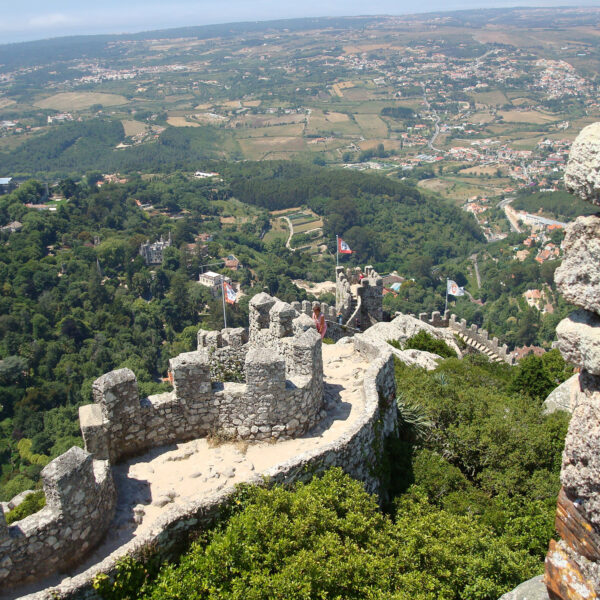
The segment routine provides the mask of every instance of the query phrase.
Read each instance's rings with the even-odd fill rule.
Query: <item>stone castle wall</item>
[[[354,319],[351,318],[348,324],[353,325],[357,324],[356,319],[359,319],[358,323],[363,330],[378,322],[383,321],[383,280],[371,265],[365,267],[364,272],[364,277],[360,282],[357,292],[360,308],[357,315]]]
[[[246,345],[248,341],[248,328],[227,328],[220,331],[214,331],[198,330],[197,341],[198,350],[207,350],[210,360],[211,381],[218,382],[236,380],[243,376],[244,370],[245,358],[247,351]]]
[[[75,446],[46,465],[41,474],[47,505],[38,512],[7,527],[2,507],[0,507],[0,589],[10,587],[15,584],[35,580],[77,563],[83,554],[100,541],[114,514],[116,495],[109,462],[100,460],[94,460],[91,454]]]
[[[367,490],[377,494],[380,490],[380,479],[377,469],[378,460],[381,456],[386,438],[397,431],[397,416],[394,399],[395,395],[394,364],[391,351],[382,352],[360,334],[351,339],[355,347],[368,360],[370,365],[363,378],[364,412],[340,437],[325,446],[302,453],[269,469],[264,473],[254,475],[247,483],[261,485],[309,480],[316,473],[337,465],[352,476],[364,482]],[[82,573],[54,587],[29,596],[27,600],[53,600],[57,597],[85,599],[98,598],[91,587],[94,576],[99,573],[113,574],[120,556],[138,553],[142,548],[151,547],[167,558],[178,551],[189,541],[191,533],[214,525],[219,519],[222,507],[228,503],[235,491],[234,486],[229,485],[209,497],[203,497],[183,505],[175,505],[164,514],[156,525],[141,537],[136,537],[111,556]]]
[[[198,332],[198,350],[181,354],[168,362],[174,391],[140,399],[136,377],[130,369],[120,369],[106,374],[96,380],[92,387],[94,403],[80,408],[80,425],[86,449],[72,448],[45,467],[42,476],[47,504],[42,510],[10,526],[6,525],[3,509],[0,505],[0,587],[6,588],[40,578],[75,564],[102,538],[113,517],[116,498],[111,466],[123,458],[158,446],[219,433],[235,439],[261,440],[290,438],[303,434],[323,417],[323,368],[320,337],[309,317],[300,314],[289,305],[265,294],[259,294],[250,301],[250,330],[232,329],[216,332]],[[223,377],[242,365],[245,382],[228,381]]]
[[[501,360],[510,364],[514,364],[514,356],[509,353],[507,344],[500,345],[498,338],[494,337],[490,338],[488,331],[479,327],[475,324],[468,325],[465,319],[458,320],[457,316],[447,311],[443,315],[438,311],[433,311],[429,317],[427,313],[420,313],[418,319],[435,327],[444,328],[449,328],[454,332],[469,345],[481,352],[488,355],[490,359]]]
[[[318,422],[322,408],[322,361],[320,337],[314,328],[312,320],[296,312],[291,306],[263,293],[256,296],[250,301],[250,325],[248,342],[244,343],[246,335],[243,329],[198,334],[199,350],[183,353],[168,362],[174,391],[139,399],[136,377],[128,368],[105,374],[93,384],[94,404],[81,407],[80,418],[85,446],[95,457],[113,462],[156,446],[217,434],[239,439],[262,440],[270,438],[283,439],[300,435]],[[219,358],[232,368],[242,364],[246,383],[226,381],[214,382],[215,376],[219,374]]]
[[[565,443],[561,473],[562,488],[557,502],[556,527],[561,539],[557,542],[552,541],[546,558],[545,581],[549,595],[553,600],[592,599],[600,596],[600,214],[579,218],[568,227],[563,243],[564,259],[555,273],[555,281],[560,292],[566,300],[579,308],[557,326],[558,347],[566,360],[580,368],[576,407],[572,415]],[[582,130],[572,147],[564,182],[569,190],[595,205],[600,205],[600,123],[595,123]]]
[[[352,283],[358,283],[358,277],[355,282],[348,278],[351,273],[346,274],[344,267],[337,266],[336,269],[336,304],[334,314],[334,318],[337,313],[341,313],[343,322],[347,322],[352,313],[352,294],[351,287]]]
[[[336,268],[336,305],[334,317],[341,312],[343,324],[356,329],[363,330],[378,322],[383,321],[383,280],[371,265],[367,265],[362,273],[362,280],[360,276],[361,272],[358,268],[344,270],[343,266]],[[356,286],[354,296],[352,286]]]

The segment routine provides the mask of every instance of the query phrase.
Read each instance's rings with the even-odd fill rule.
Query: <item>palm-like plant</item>
[[[396,401],[398,412],[398,420],[400,431],[406,435],[416,440],[425,438],[433,426],[433,424],[429,418],[424,407],[419,404],[414,400],[406,398],[404,394],[402,392],[397,396]]]

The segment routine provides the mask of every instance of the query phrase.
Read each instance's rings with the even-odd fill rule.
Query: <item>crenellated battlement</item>
[[[343,324],[352,327],[363,330],[378,322],[383,321],[383,280],[371,265],[367,265],[362,272],[359,268],[347,269],[337,266],[336,271],[336,315],[341,314]]]
[[[168,362],[173,391],[140,399],[135,375],[128,369],[122,369],[103,375],[93,384],[94,404],[80,408],[80,419],[86,448],[98,458],[114,462],[149,448],[218,433],[233,438],[256,440],[293,437],[303,433],[318,421],[322,405],[322,362],[320,338],[311,320],[300,314],[290,305],[261,292],[250,301],[250,326],[248,331],[240,328],[198,333],[198,350],[181,354]],[[242,366],[243,381],[215,381],[215,374],[229,372],[219,364],[222,360]]]
[[[59,570],[67,568],[78,561],[82,555],[100,540],[113,517],[116,499],[116,495],[109,462],[101,460],[95,460],[91,454],[75,446],[49,463],[43,470],[41,474],[47,505],[36,513],[7,527],[3,511],[0,505],[0,583],[2,587],[35,580]]]
[[[323,367],[320,337],[311,318],[278,299],[262,293],[250,300],[250,327],[198,333],[198,350],[179,354],[168,362],[173,391],[140,398],[136,375],[129,369],[117,369],[96,379],[92,387],[93,403],[79,408],[79,418],[85,449],[74,447],[47,465],[41,474],[47,501],[46,508],[8,527],[0,506],[0,586],[8,587],[45,576],[76,563],[101,540],[113,517],[116,499],[111,467],[122,459],[162,445],[218,434],[235,439],[253,440],[286,439],[302,435],[323,417]],[[230,367],[234,364],[239,366],[239,373]]]
[[[494,337],[490,338],[489,332],[475,324],[468,325],[465,319],[458,320],[457,316],[447,311],[442,315],[439,311],[433,311],[430,316],[426,313],[419,313],[419,320],[435,327],[448,328],[458,335],[466,344],[474,349],[487,355],[490,359],[498,361],[503,361],[509,364],[514,364],[514,356],[509,352],[506,344],[500,345],[498,338]]]

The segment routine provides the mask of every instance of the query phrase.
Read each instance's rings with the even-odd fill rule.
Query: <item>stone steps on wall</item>
[[[458,337],[464,341],[468,345],[479,352],[487,356],[494,362],[504,362],[503,358],[491,349],[485,345],[478,341],[474,340],[467,335],[462,333],[457,333]]]

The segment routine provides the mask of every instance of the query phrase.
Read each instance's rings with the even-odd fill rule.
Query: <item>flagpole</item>
[[[339,266],[339,254],[338,249],[339,251],[339,246],[338,235],[336,235],[336,267]]]
[[[447,277],[446,286],[446,294],[445,307],[444,316],[447,310],[448,304],[448,279]]]
[[[227,326],[226,316],[225,295],[225,282],[223,279],[221,288],[222,294],[223,313],[224,321],[224,327],[226,330]]]

